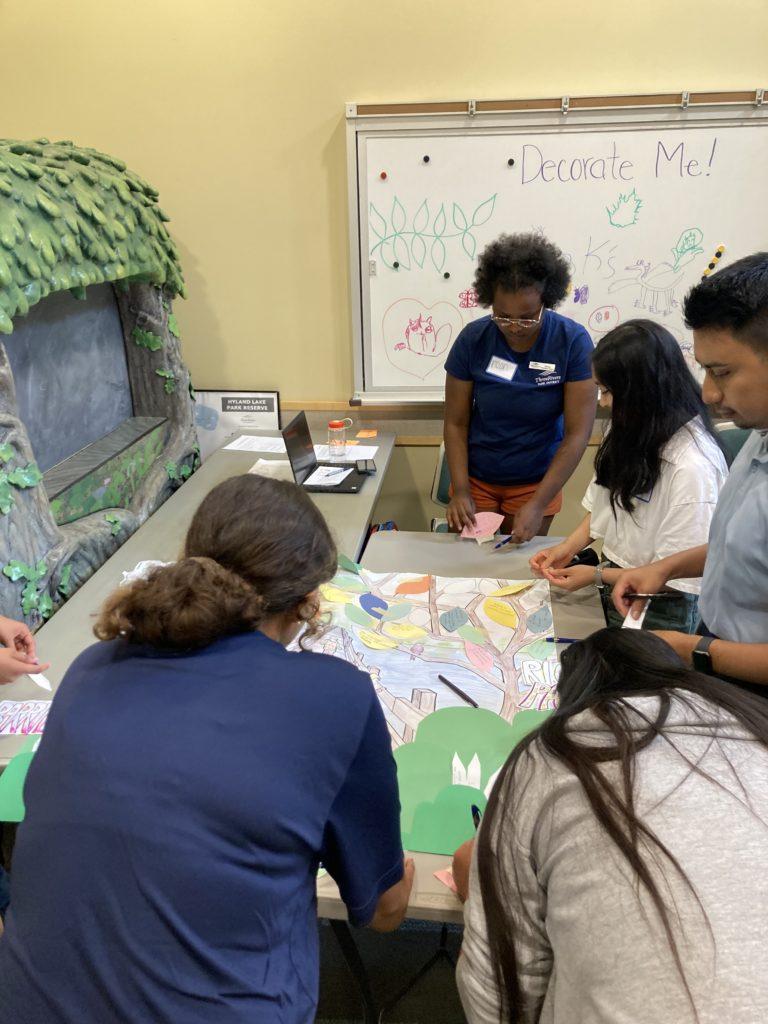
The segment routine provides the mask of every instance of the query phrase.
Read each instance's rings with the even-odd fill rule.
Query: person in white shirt
[[[588,513],[577,529],[563,542],[536,554],[530,561],[532,569],[557,587],[571,591],[593,584],[599,585],[609,626],[624,623],[611,601],[610,588],[624,569],[649,563],[706,542],[717,501],[728,472],[727,463],[697,383],[688,368],[677,341],[663,326],[647,320],[631,320],[612,330],[599,342],[593,355],[593,372],[600,389],[600,404],[611,411],[611,422],[595,458],[595,474],[582,503]],[[698,621],[699,579],[680,579],[669,582],[670,591],[651,600],[643,624],[644,628],[694,632]],[[595,539],[602,539],[604,564],[597,567],[568,564]]]
[[[517,745],[497,777],[475,841],[462,845],[454,857],[454,879],[465,904],[465,929],[456,978],[469,1024],[742,1024],[768,1021],[768,973],[765,969],[765,925],[768,918],[768,703],[737,686],[690,670],[662,639],[648,632],[604,629],[563,652],[558,711]]]

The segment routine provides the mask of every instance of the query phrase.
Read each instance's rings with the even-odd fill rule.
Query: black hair
[[[511,292],[532,286],[540,290],[543,304],[546,308],[554,308],[565,298],[570,282],[569,265],[559,248],[538,233],[502,235],[483,250],[479,257],[474,286],[480,305],[491,306],[496,288]]]
[[[604,629],[566,649],[561,657],[562,671],[558,687],[559,707],[537,730],[527,735],[515,748],[501,770],[490,797],[478,839],[478,870],[489,941],[490,956],[502,1001],[500,1019],[515,1024],[528,1019],[522,1004],[515,945],[515,926],[510,907],[521,902],[520,886],[506,878],[509,820],[518,801],[526,799],[518,768],[532,768],[531,755],[536,751],[560,763],[578,779],[595,818],[633,872],[636,895],[648,894],[664,930],[671,957],[691,1006],[694,1018],[699,1019],[674,935],[673,920],[679,923],[679,915],[667,909],[664,893],[651,870],[666,862],[687,886],[707,925],[706,913],[676,857],[647,826],[638,812],[634,788],[636,755],[662,736],[694,773],[725,789],[679,749],[665,727],[674,698],[685,705],[704,726],[700,698],[724,712],[712,729],[712,741],[717,744],[720,724],[727,729],[727,715],[733,716],[761,746],[768,747],[768,701],[734,685],[690,670],[664,641],[650,632]],[[589,709],[614,737],[612,744],[588,745],[570,727],[571,718]],[[626,701],[637,696],[659,697],[658,711],[647,717]],[[616,765],[615,784],[604,768],[609,764]]]
[[[677,340],[662,326],[652,321],[637,319],[620,324],[601,339],[593,354],[593,370],[598,382],[612,394],[611,426],[602,441],[595,459],[596,483],[608,490],[614,515],[618,507],[630,513],[634,511],[634,500],[652,490],[661,475],[662,449],[678,430],[695,417],[700,417],[705,428],[723,449],[701,394],[700,387],[688,368]]]
[[[729,330],[741,341],[753,348],[762,356],[768,356],[768,252],[759,252],[734,262],[703,280],[689,291],[684,301],[685,325],[694,330],[711,328]]]

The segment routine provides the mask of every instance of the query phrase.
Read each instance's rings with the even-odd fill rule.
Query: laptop
[[[360,473],[355,467],[354,462],[318,462],[315,452],[305,413],[301,412],[281,431],[285,444],[287,454],[296,483],[309,492],[324,493],[358,493],[366,479],[366,474]],[[319,467],[328,467],[338,471],[339,481],[335,485],[330,477],[330,485],[317,486],[306,482]]]

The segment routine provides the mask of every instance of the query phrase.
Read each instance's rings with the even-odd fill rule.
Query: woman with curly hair
[[[183,557],[118,590],[107,600],[94,629],[101,642],[82,653],[69,669],[58,690],[25,786],[26,819],[20,827],[13,862],[13,894],[0,951],[0,1024],[66,1024],[150,1020],[155,1024],[304,1024],[315,1019],[319,966],[315,879],[320,860],[337,883],[352,922],[385,932],[397,927],[406,909],[414,863],[402,861],[396,772],[386,722],[370,678],[339,658],[285,649],[303,627],[316,628],[317,588],[336,572],[337,553],[326,523],[307,495],[294,484],[246,474],[220,483],[203,501],[189,526]]]
[[[570,279],[567,262],[559,249],[539,234],[502,235],[481,253],[474,285],[482,306],[491,307],[491,314],[467,325],[457,337],[446,362],[446,385],[444,439],[453,490],[447,514],[449,527],[457,532],[474,523],[476,511],[492,511],[505,515],[502,529],[520,543],[538,534],[546,534],[562,503],[562,488],[577,466],[588,442],[596,411],[596,390],[591,371],[592,342],[583,326],[553,310],[567,295]]]

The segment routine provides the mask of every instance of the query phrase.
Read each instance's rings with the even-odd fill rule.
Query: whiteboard
[[[561,248],[571,267],[572,289],[558,311],[585,325],[595,343],[616,324],[638,316],[658,320],[674,334],[693,369],[692,341],[682,319],[682,300],[689,287],[700,279],[719,245],[726,246],[721,265],[768,246],[768,209],[764,189],[768,145],[765,112],[758,109],[741,118],[686,117],[681,111],[653,121],[624,118],[613,110],[610,123],[559,120],[557,125],[465,123],[442,128],[412,123],[393,127],[381,117],[373,126],[357,123],[354,128],[354,151],[350,160],[355,341],[356,396],[364,400],[424,401],[443,398],[445,357],[462,327],[489,311],[478,306],[472,286],[479,251],[502,233],[539,231]]]

